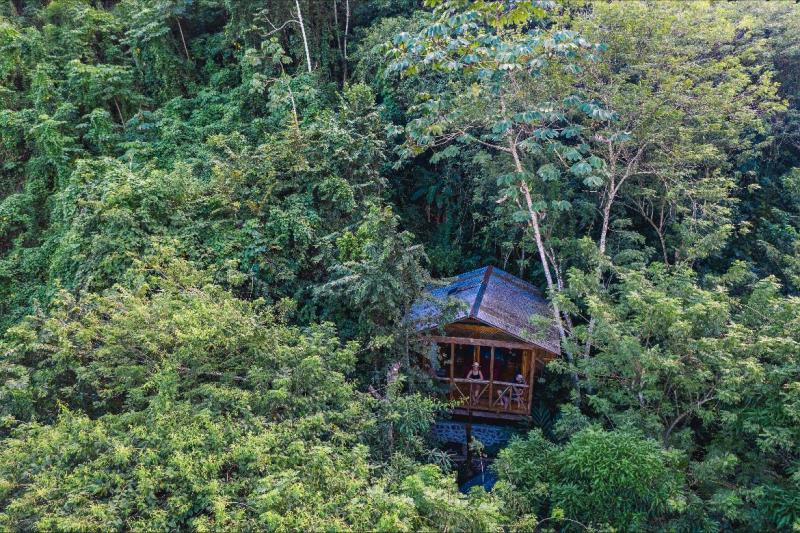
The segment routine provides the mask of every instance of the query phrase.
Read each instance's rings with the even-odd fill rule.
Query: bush
[[[543,516],[547,512],[589,525],[605,525],[625,529],[638,529],[663,523],[673,513],[681,510],[685,504],[682,492],[684,481],[676,453],[663,450],[658,443],[639,434],[625,431],[606,431],[593,426],[575,434],[569,442],[560,447],[546,440],[539,431],[532,431],[526,439],[514,440],[500,455],[495,465],[500,480],[497,486],[498,495],[505,500],[505,508],[511,519],[520,520],[533,513]]]

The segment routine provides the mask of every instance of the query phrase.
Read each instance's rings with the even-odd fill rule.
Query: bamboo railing
[[[439,376],[437,380],[450,384],[449,399],[458,402],[460,407],[481,411],[516,414],[528,414],[530,410],[530,396],[528,392],[531,385],[503,381],[470,379],[466,378],[444,377]]]

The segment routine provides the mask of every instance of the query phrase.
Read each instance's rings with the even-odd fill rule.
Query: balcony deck
[[[457,414],[466,414],[472,412],[476,414],[484,413],[490,417],[519,418],[526,416],[530,413],[530,385],[503,381],[458,378],[438,377],[439,381],[450,385],[448,396],[450,400],[456,402],[458,406],[453,410]]]

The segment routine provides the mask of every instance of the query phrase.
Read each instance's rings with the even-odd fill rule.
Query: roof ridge
[[[479,289],[474,302],[469,316],[473,318],[477,317],[484,294],[488,285],[488,282],[492,274],[494,267],[490,264],[486,269],[483,276]]]
[[[488,266],[485,266],[477,268],[464,272],[454,275],[453,278],[458,278],[471,277],[477,274],[482,273],[488,268]]]

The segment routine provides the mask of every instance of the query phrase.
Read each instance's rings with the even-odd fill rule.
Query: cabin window
[[[460,378],[464,378],[470,370],[474,359],[475,347],[471,345],[456,344],[455,347],[454,372],[454,376]]]
[[[523,370],[523,355],[522,350],[497,347],[495,350],[494,373],[493,377],[495,381],[512,382],[518,373],[522,373],[525,377]]]
[[[491,357],[491,353],[492,349],[488,346],[478,346],[479,356],[479,361],[481,369],[486,380],[490,380],[490,372],[492,368]]]

